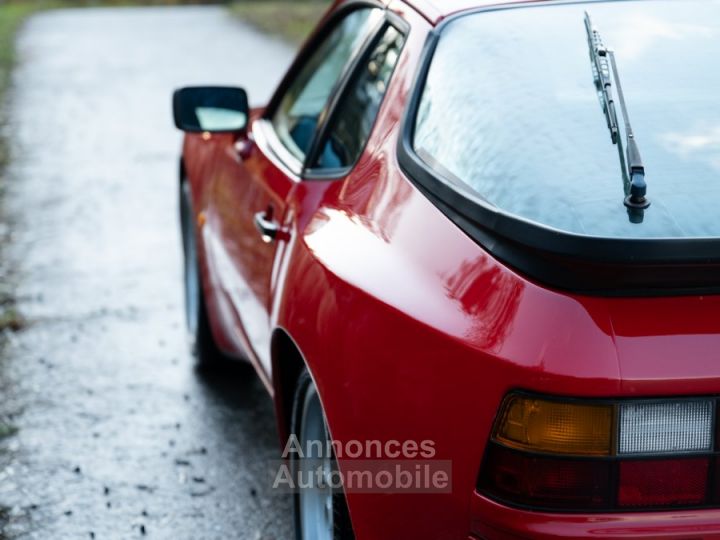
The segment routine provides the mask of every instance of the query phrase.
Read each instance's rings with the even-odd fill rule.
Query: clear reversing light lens
[[[619,435],[618,454],[653,454],[699,451],[710,451],[712,446],[713,402],[709,400],[684,400],[659,403],[631,403],[621,404],[619,408]]]

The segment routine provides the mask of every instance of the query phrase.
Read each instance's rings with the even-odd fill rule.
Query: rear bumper
[[[535,540],[556,539],[658,539],[695,540],[720,539],[720,509],[708,510],[602,514],[552,514],[526,511],[506,507],[475,493],[472,499],[472,534],[480,540],[512,540],[531,539]]]

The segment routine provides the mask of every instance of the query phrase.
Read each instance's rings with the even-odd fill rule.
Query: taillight
[[[707,501],[709,462],[708,458],[681,459],[642,461],[620,461],[619,466],[618,506],[622,508],[676,506],[688,505],[690,506],[701,505]]]
[[[720,495],[715,494],[713,478],[718,474],[715,453],[720,435],[714,434],[716,411],[720,404],[714,399],[701,399],[610,401],[561,400],[516,393],[505,398],[495,424],[478,481],[480,492],[503,503],[550,511],[583,511],[642,510],[658,508],[720,506]]]
[[[481,487],[488,491],[498,499],[526,506],[537,506],[541,501],[543,508],[564,509],[600,509],[608,507],[610,488],[610,463],[596,460],[584,460],[543,456],[509,449],[499,445],[494,444],[488,449],[481,478]]]
[[[619,405],[618,413],[619,433],[618,455],[636,454],[654,454],[696,452],[710,452],[712,449],[714,409],[714,403],[710,400],[681,400],[662,402],[632,402]]]
[[[612,406],[549,401],[516,395],[511,395],[506,399],[502,414],[494,433],[494,438],[506,446],[526,450],[559,454],[592,455],[610,455],[612,439],[611,427],[613,412]]]

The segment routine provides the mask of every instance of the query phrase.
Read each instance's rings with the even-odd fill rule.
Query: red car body
[[[398,165],[397,149],[401,123],[428,33],[448,15],[464,9],[494,3],[475,0],[410,0],[385,2],[411,29],[368,143],[359,162],[346,178],[304,181],[288,170],[273,152],[258,108],[249,129],[253,142],[228,134],[188,134],[184,141],[182,167],[192,186],[203,287],[214,337],[224,351],[250,360],[275,401],[280,435],[286,440],[294,380],[304,363],[317,386],[334,440],[434,440],[438,459],[452,460],[452,494],[348,494],[348,503],[357,539],[560,538],[720,538],[720,509],[611,513],[549,513],[511,508],[482,496],[476,489],[478,473],[498,410],[507,393],[516,389],[557,396],[611,398],[715,395],[720,388],[720,297],[709,295],[634,298],[586,296],[559,291],[535,282],[498,261],[440,212],[411,182]],[[269,209],[282,226],[282,235],[273,243],[263,243],[252,220],[255,213]],[[330,11],[342,9],[346,2],[337,2]]]

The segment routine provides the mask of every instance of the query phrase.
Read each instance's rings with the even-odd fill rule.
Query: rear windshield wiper
[[[591,59],[596,87],[601,96],[603,108],[613,144],[619,144],[619,129],[612,87],[614,82],[616,87],[622,113],[627,140],[626,147],[626,160],[620,152],[622,169],[629,179],[630,188],[629,193],[625,199],[625,205],[632,209],[644,209],[649,207],[650,203],[647,197],[647,185],[645,179],[645,170],[628,114],[615,58],[614,52],[606,48],[598,31],[593,25],[590,15],[585,11],[585,25],[587,33],[589,50]]]

